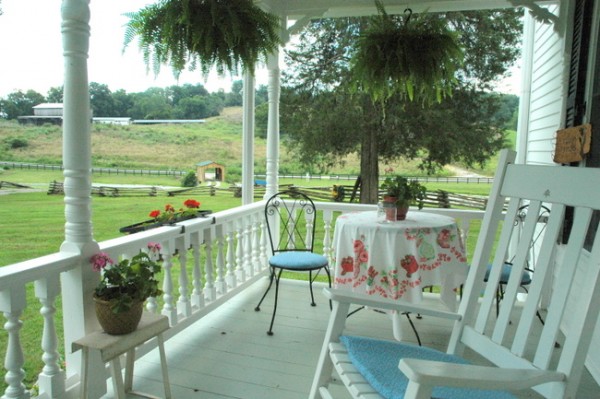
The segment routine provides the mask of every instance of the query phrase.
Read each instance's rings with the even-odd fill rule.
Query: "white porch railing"
[[[163,287],[164,295],[160,298],[150,298],[146,305],[148,311],[167,315],[171,326],[164,338],[169,339],[219,306],[265,274],[267,270],[269,253],[263,213],[264,200],[254,204],[212,214],[210,218],[189,220],[173,226],[167,226],[99,243],[100,250],[106,252],[114,259],[132,256],[145,248],[148,242],[159,242],[162,246],[164,276]],[[61,367],[56,324],[64,322],[56,314],[56,303],[61,294],[60,274],[91,266],[80,254],[62,252],[0,268],[0,308],[6,319],[4,327],[8,335],[5,362],[5,380],[7,384],[3,398],[31,398],[31,393],[25,388],[24,355],[21,343],[22,313],[28,307],[39,306],[43,327],[41,341],[43,368],[38,377],[39,398],[76,398],[79,381],[79,361],[70,362],[70,342],[65,342],[66,370]],[[322,251],[331,261],[333,228],[336,216],[342,212],[365,210],[374,210],[376,206],[338,203],[316,203],[323,220],[315,222],[322,225]],[[472,219],[481,219],[483,211],[473,211],[427,208],[427,212],[444,213],[459,220],[465,243]],[[99,397],[106,388],[106,373],[91,373],[97,380],[89,382]],[[41,304],[27,302],[27,288],[32,282],[35,287],[35,296]],[[153,349],[155,342],[150,342],[136,351],[138,357]],[[62,304],[65,315],[79,304]]]

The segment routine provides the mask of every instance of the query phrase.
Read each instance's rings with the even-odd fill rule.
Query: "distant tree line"
[[[195,85],[189,84],[164,88],[150,88],[143,92],[135,93],[128,93],[122,89],[111,91],[107,85],[94,82],[90,82],[90,101],[93,115],[97,117],[129,117],[133,119],[200,119],[219,115],[224,107],[242,106],[242,93],[243,85],[242,81],[234,81],[230,92],[219,91],[215,93],[210,93],[200,84]],[[33,115],[33,107],[42,103],[63,103],[63,87],[52,87],[45,96],[33,90],[23,91],[19,90],[9,94],[4,98],[0,97],[0,118],[15,119],[21,116]],[[267,102],[267,88],[263,85],[256,90],[256,105]]]

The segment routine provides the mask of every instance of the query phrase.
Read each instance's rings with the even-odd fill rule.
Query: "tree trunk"
[[[378,201],[379,177],[378,172],[378,149],[377,130],[373,129],[363,135],[361,146],[360,171],[361,178],[360,203],[367,204],[376,204]]]

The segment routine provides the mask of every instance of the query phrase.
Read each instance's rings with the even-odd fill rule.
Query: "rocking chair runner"
[[[354,398],[501,398],[514,397],[506,389],[521,390],[531,388],[547,398],[575,398],[584,363],[600,310],[600,234],[596,234],[589,260],[584,245],[593,210],[600,210],[600,197],[592,191],[600,186],[600,172],[593,169],[551,166],[515,165],[513,152],[503,151],[497,172],[458,312],[452,313],[329,289],[324,290],[334,304],[309,398],[332,398],[328,389],[334,368]],[[455,320],[446,353],[405,343],[344,335],[347,312],[351,303],[382,309],[413,312]],[[534,266],[535,274],[519,315],[515,310],[522,272],[526,266],[531,243],[534,239],[538,216],[542,203],[552,209]],[[513,262],[513,269],[507,282],[497,318],[493,310],[498,286],[519,210],[524,201],[529,203],[529,211],[524,221]],[[573,224],[567,244],[557,245],[567,205],[574,208]],[[490,361],[494,366],[468,365],[461,356],[466,347]],[[535,322],[541,295],[546,290],[552,290],[544,325]],[[490,258],[493,265],[482,297],[484,278]],[[571,295],[576,296],[577,306],[565,311]],[[555,348],[555,340],[561,336],[562,348]],[[505,197],[510,199],[507,211],[503,212]],[[586,261],[586,267],[578,268],[578,263]],[[514,329],[514,334],[507,334],[507,328]],[[497,236],[496,250],[491,257]],[[578,269],[586,275],[576,275]]]
[[[273,255],[269,258],[270,274],[269,284],[254,311],[260,311],[260,307],[275,280],[275,299],[270,326],[267,335],[273,335],[273,326],[276,314],[280,279],[283,270],[298,272],[309,272],[309,283],[312,306],[316,306],[312,285],[321,270],[325,271],[328,277],[329,287],[331,287],[331,279],[327,257],[313,252],[314,240],[316,226],[315,222],[316,208],[312,200],[305,194],[291,190],[278,192],[268,200],[265,207],[265,215],[269,239]]]

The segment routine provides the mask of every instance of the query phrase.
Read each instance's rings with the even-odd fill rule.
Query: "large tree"
[[[357,92],[351,68],[357,40],[369,23],[369,18],[327,19],[314,21],[300,35],[295,50],[286,52],[289,71],[284,78],[285,87],[282,93],[281,130],[286,137],[285,142],[308,164],[318,163],[324,167],[333,165],[349,153],[358,152],[361,158],[361,203],[373,203],[377,201],[379,166],[381,160],[392,161],[401,157],[409,159],[421,158],[423,168],[431,172],[449,162],[463,162],[469,165],[483,163],[503,145],[503,127],[506,121],[493,118],[500,104],[497,96],[490,96],[488,92],[493,82],[504,74],[517,58],[521,31],[520,12],[515,10],[484,11],[439,14],[438,18],[445,20],[458,35],[465,54],[464,65],[458,70],[453,94],[439,103],[410,102],[405,96],[396,95],[381,101],[374,101],[369,93]]]
[[[29,90],[25,93],[19,90],[7,95],[6,100],[0,100],[0,111],[6,114],[6,119],[16,119],[20,116],[29,116],[34,114],[33,107],[42,103],[46,102],[45,96],[33,90]]]
[[[95,82],[91,82],[89,86],[90,100],[90,104],[93,112],[93,116],[98,117],[109,117],[115,115],[115,105],[111,90],[109,89],[108,85]]]

